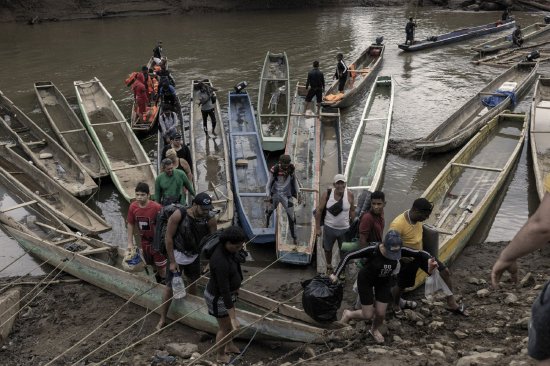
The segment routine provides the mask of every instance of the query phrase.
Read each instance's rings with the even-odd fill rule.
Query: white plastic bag
[[[452,292],[441,277],[438,269],[434,269],[431,276],[428,277],[425,282],[425,297],[431,301],[436,293],[440,291],[444,293],[447,297],[453,294]]]

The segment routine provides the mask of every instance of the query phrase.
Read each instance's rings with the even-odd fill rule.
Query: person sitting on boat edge
[[[499,287],[502,274],[506,271],[510,271],[511,281],[517,284],[518,280],[518,268],[517,259],[544,247],[548,247],[550,240],[550,174],[545,177],[544,184],[545,192],[542,200],[536,211],[527,221],[506,247],[502,251],[493,266],[491,274],[492,283],[495,288]],[[532,307],[528,330],[528,355],[538,361],[539,366],[550,365],[550,322],[550,281],[547,281],[534,301]]]
[[[199,91],[198,98],[199,99],[198,103],[201,108],[201,112],[203,121],[203,129],[206,134],[208,134],[207,123],[208,117],[210,117],[212,128],[212,133],[215,134],[216,123],[215,106],[215,100],[213,94],[217,89],[210,86],[206,84],[201,81],[197,82],[197,87]]]
[[[199,279],[201,274],[200,259],[200,250],[199,245],[202,239],[208,235],[217,231],[217,223],[215,215],[212,212],[213,207],[211,197],[205,192],[201,192],[195,196],[192,202],[192,207],[187,209],[183,207],[174,211],[168,220],[166,229],[165,244],[167,255],[167,263],[166,286],[163,293],[162,304],[160,311],[160,319],[157,325],[157,330],[165,326],[167,313],[170,306],[173,293],[171,285],[173,274],[182,270],[188,281],[188,292],[194,295],[198,295],[197,286],[195,282]]]
[[[152,244],[154,237],[157,214],[161,211],[162,206],[156,202],[149,199],[150,189],[147,183],[141,182],[136,185],[135,192],[135,200],[129,206],[127,217],[127,244],[129,249],[134,248],[134,229],[135,227],[140,235],[140,239],[143,256],[147,264],[155,267],[155,276],[158,282],[162,282],[166,275],[166,257],[152,248]]]
[[[295,174],[295,167],[291,162],[291,157],[285,154],[280,156],[278,163],[272,167],[270,171],[271,173],[267,188],[267,195],[269,198],[270,206],[266,211],[266,227],[270,226],[271,215],[280,203],[287,213],[290,233],[295,245],[297,243],[297,239],[295,231],[295,223],[294,204],[291,197],[298,198],[298,191]]]
[[[178,157],[186,160],[192,172],[193,163],[192,165],[192,158],[190,150],[188,146],[183,143],[182,134],[175,132],[170,135],[170,144],[164,146],[163,151],[162,149],[161,159],[167,158],[166,154],[169,149],[172,148],[176,151]]]
[[[349,71],[348,73],[348,68],[345,62],[344,63],[343,55],[342,53],[338,53],[336,57],[337,61],[336,69],[333,78],[338,80],[338,92],[343,93],[345,88],[348,77]]]
[[[247,239],[246,235],[240,227],[236,226],[232,226],[222,231],[219,238],[219,243],[214,250],[209,260],[210,278],[204,291],[204,298],[208,309],[208,313],[216,318],[218,325],[218,330],[216,334],[217,354],[217,362],[220,364],[225,364],[230,361],[230,354],[239,354],[240,350],[236,347],[231,338],[220,343],[231,331],[239,328],[239,323],[236,317],[235,308],[234,304],[236,303],[239,289],[241,285],[243,278],[241,267],[241,260],[235,255],[241,251]]]
[[[406,38],[405,45],[410,44],[408,45],[413,45],[414,43],[414,35],[416,26],[417,26],[412,17],[410,17],[408,22],[407,23],[405,28],[406,34]]]
[[[401,267],[397,280],[397,284],[393,289],[394,302],[393,307],[394,314],[398,317],[403,316],[402,309],[415,309],[418,304],[414,301],[407,301],[401,298],[401,294],[406,288],[414,286],[418,269],[428,273],[428,260],[433,257],[431,253],[423,250],[423,222],[429,218],[433,209],[433,205],[425,198],[418,198],[413,203],[412,207],[395,218],[390,225],[389,229],[397,231],[400,235],[403,241],[403,246],[416,251],[420,254],[415,257],[409,257],[403,256]],[[458,304],[453,294],[446,297],[447,303],[447,310],[453,313],[461,315],[468,316],[464,304]],[[453,290],[450,270],[441,262],[435,257],[441,277],[452,292],[452,288]]]
[[[325,90],[325,83],[324,74],[319,69],[319,61],[313,61],[313,69],[308,72],[307,80],[305,86],[308,91],[305,99],[306,103],[304,109],[305,115],[309,111],[314,95],[316,98],[316,103],[317,107],[316,111],[312,110],[313,114],[319,114],[321,109],[321,103],[323,98],[323,94]]]
[[[196,194],[192,184],[183,170],[174,169],[174,165],[171,159],[166,158],[161,161],[162,171],[157,177],[155,181],[155,201],[164,206],[177,202],[178,202],[185,206],[186,200],[185,189],[186,187],[193,197]]]
[[[512,41],[515,46],[520,47],[521,47],[524,42],[523,36],[522,32],[521,27],[518,23],[516,26],[516,28],[512,34]]]
[[[333,181],[333,188],[330,188],[321,195],[320,202],[315,212],[316,234],[317,237],[321,236],[321,226],[324,226],[323,233],[323,246],[327,268],[327,274],[332,274],[332,267],[331,263],[332,257],[332,253],[335,241],[338,243],[339,250],[341,250],[345,235],[347,232],[356,215],[354,201],[354,196],[351,190],[346,189],[346,177],[342,174],[335,174]]]

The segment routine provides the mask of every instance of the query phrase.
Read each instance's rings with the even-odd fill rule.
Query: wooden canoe
[[[98,79],[96,78],[86,82],[78,81],[74,82],[77,98],[86,126],[100,153],[105,166],[108,170],[112,180],[119,191],[128,202],[135,197],[135,186],[140,182],[147,182],[150,187],[154,187],[156,175],[148,156],[111,96]]]
[[[535,43],[526,45],[520,48],[516,48],[501,52],[494,55],[487,56],[477,60],[473,60],[472,63],[479,65],[479,64],[493,66],[495,67],[508,68],[522,61],[524,61],[529,54],[534,51],[539,51],[540,57],[534,60],[540,64],[550,60],[550,41],[545,41],[543,42]]]
[[[496,78],[468,101],[448,118],[444,122],[425,138],[418,141],[415,148],[424,152],[433,153],[449,151],[457,148],[461,146],[472,136],[489,120],[510,106],[512,102],[510,96],[503,98],[499,104],[490,109],[482,103],[482,99],[488,96],[498,94],[497,91],[505,82],[513,82],[517,83],[514,93],[517,98],[521,97],[531,86],[536,77],[536,73],[538,68],[538,64],[531,62],[522,62],[510,68]]]
[[[364,108],[361,120],[358,127],[348,156],[345,171],[348,189],[376,191],[381,188],[382,178],[390,132],[393,108],[393,99],[394,91],[393,78],[389,76],[378,76],[371,89]]]
[[[74,235],[41,223],[31,230],[16,219],[0,213],[0,222],[5,230],[18,241],[20,245],[34,256],[53,266],[58,266],[63,271],[124,299],[130,299],[133,303],[158,313],[164,286],[156,283],[154,278],[146,276],[143,272],[131,273],[121,270],[120,265],[123,254],[120,249],[90,238],[76,239]],[[323,343],[329,335],[335,335],[341,327],[337,323],[326,325],[317,323],[311,319],[301,310],[241,288],[239,292],[239,300],[236,305],[236,315],[242,330],[237,336],[244,339],[291,341],[310,343]],[[179,319],[181,323],[196,329],[215,334],[218,328],[216,319],[209,315],[203,297],[188,294],[183,301],[173,301],[168,314],[169,319]],[[71,252],[61,246],[63,242],[67,244],[76,241],[83,251]],[[48,236],[56,236],[56,241],[49,240]],[[38,228],[50,231],[36,232]]]
[[[19,191],[24,192],[28,200],[34,200],[41,203],[45,207],[49,209],[54,215],[67,225],[85,234],[97,234],[111,230],[111,226],[100,216],[82,202],[61,187],[57,182],[28,162],[16,153],[9,147],[5,145],[0,145],[0,172],[6,177],[19,187]]]
[[[231,161],[234,191],[240,224],[253,243],[268,243],[275,242],[275,215],[272,215],[270,224],[267,228],[265,211],[268,203],[266,190],[269,179],[269,174],[265,158],[263,154],[254,116],[254,111],[248,93],[245,91],[240,93],[230,92],[228,98],[229,137],[231,153]]]
[[[294,202],[294,212],[296,220],[295,229],[297,243],[295,244],[289,231],[288,216],[282,206],[277,207],[276,245],[277,255],[281,262],[304,265],[310,264],[315,247],[315,220],[312,214],[313,209],[317,207],[320,165],[319,153],[320,139],[320,129],[316,123],[317,119],[305,115],[305,99],[307,92],[305,86],[298,83],[296,87],[289,124],[289,134],[285,154],[289,154],[295,167],[295,174],[300,191],[298,203]]]
[[[472,47],[472,50],[484,54],[498,51],[504,49],[509,48],[514,46],[511,34],[497,38],[487,42],[480,44],[476,46]],[[541,36],[547,33],[550,29],[550,24],[540,23],[534,23],[522,29],[523,39],[525,41],[531,40]]]
[[[320,173],[319,180],[319,196],[329,188],[333,188],[333,180],[335,175],[343,173],[343,155],[342,151],[340,111],[338,108],[326,107],[322,107],[318,122],[321,127],[319,138],[320,143],[319,150],[320,163],[319,166]]]
[[[48,81],[34,83],[34,88],[40,105],[49,123],[51,129],[63,147],[79,161],[91,177],[95,179],[109,175],[102,162],[98,151],[86,129],[69,104],[64,96],[52,82]]]
[[[324,95],[322,105],[338,108],[350,107],[361,95],[364,89],[368,87],[375,79],[377,73],[381,66],[385,48],[385,45],[372,44],[366,49],[348,66],[350,72],[344,90],[344,95],[340,98],[336,100],[329,100],[338,95],[338,80],[335,80],[327,90]]]
[[[258,101],[257,122],[263,149],[269,151],[279,151],[285,149],[288,132],[288,128],[290,109],[290,97],[289,66],[287,56],[285,52],[279,53],[273,53],[268,51],[265,58],[261,76],[258,97]]]
[[[531,107],[530,126],[530,144],[534,170],[538,195],[541,201],[545,193],[544,182],[545,177],[550,173],[550,78],[546,78],[540,77],[536,84],[533,100]]]
[[[50,177],[56,181],[74,196],[86,196],[91,194],[98,189],[97,185],[79,162],[50,136],[37,125],[16,106],[0,91],[0,135],[4,139],[11,139],[11,142],[17,143],[21,148],[31,159],[36,166]]]
[[[213,199],[214,210],[218,211],[217,218],[218,229],[232,226],[234,213],[234,202],[231,184],[231,174],[229,154],[229,150],[220,109],[220,103],[216,101],[215,106],[216,126],[215,133],[205,134],[202,127],[203,125],[201,109],[197,102],[199,98],[199,91],[197,87],[198,80],[193,80],[191,84],[190,121],[190,147],[193,164],[193,182],[196,193],[207,192]],[[201,80],[205,85],[213,87],[211,80]]]
[[[455,30],[441,35],[427,37],[425,40],[415,41],[412,45],[400,44],[397,46],[404,51],[411,52],[440,46],[461,41],[472,38],[479,37],[484,35],[502,31],[511,28],[515,26],[515,20],[511,19],[504,22],[495,22],[483,25]]]
[[[18,288],[9,289],[4,292],[0,295],[0,314],[2,314],[2,318],[3,320],[0,326],[0,346],[4,344],[7,339],[17,318],[16,315],[20,309],[20,288],[16,287]]]
[[[491,120],[457,153],[425,191],[422,196],[432,202],[434,206],[431,217],[425,222],[439,231],[439,249],[438,259],[447,264],[452,263],[465,247],[499,191],[505,189],[504,184],[515,166],[515,162],[519,158],[527,131],[528,117],[524,114],[510,114],[502,113]],[[419,270],[415,287],[419,286],[424,280],[425,276],[423,272]]]

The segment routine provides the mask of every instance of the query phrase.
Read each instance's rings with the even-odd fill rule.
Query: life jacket
[[[196,254],[200,253],[200,241],[209,234],[208,222],[211,216],[205,219],[197,220],[186,214],[179,224],[177,231],[173,239],[174,241],[174,248],[190,256]],[[180,208],[180,212],[186,209],[184,208]]]
[[[136,80],[139,73],[137,72],[132,72],[129,76],[125,81],[126,86],[131,86],[135,81]]]

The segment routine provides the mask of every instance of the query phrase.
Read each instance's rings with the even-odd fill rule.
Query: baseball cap
[[[346,177],[342,174],[336,174],[334,177],[333,183],[337,183],[337,182],[341,181],[345,183],[347,182]]]
[[[403,243],[399,233],[395,230],[391,230],[387,232],[387,233],[384,239],[384,245],[386,252],[385,256],[389,259],[394,260],[399,260],[401,257],[401,250]]]
[[[283,164],[289,164],[291,163],[291,159],[289,155],[285,154],[283,155],[281,155],[279,159],[279,162]]]
[[[210,210],[213,209],[212,201],[210,196],[205,192],[200,192],[202,193],[197,194],[193,200],[193,204],[194,203],[202,207]]]
[[[182,135],[181,134],[177,132],[173,132],[171,135],[171,139],[174,140],[182,139]]]

